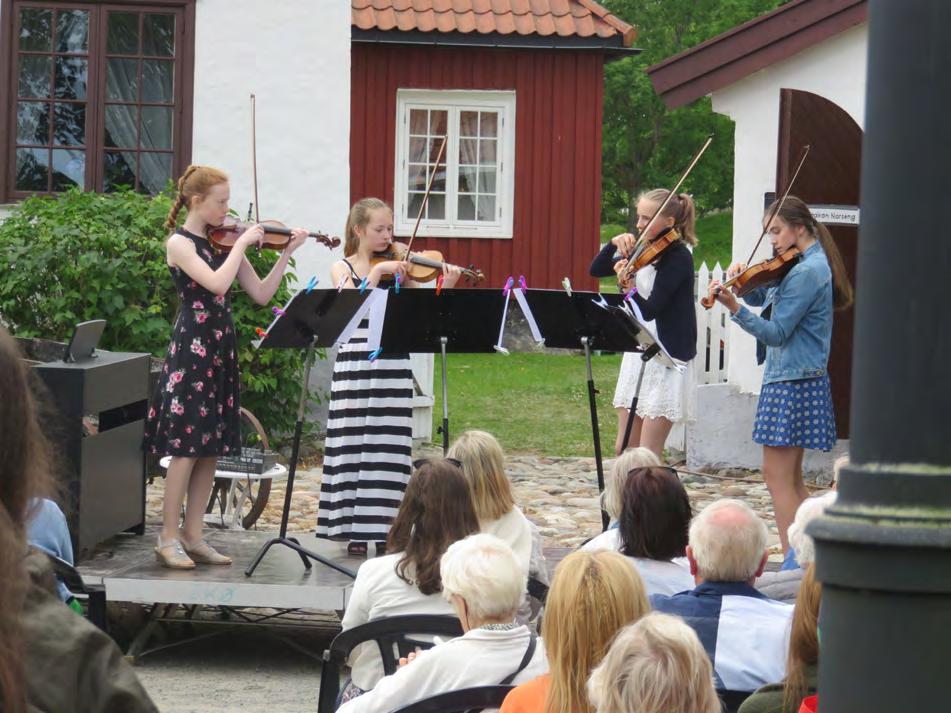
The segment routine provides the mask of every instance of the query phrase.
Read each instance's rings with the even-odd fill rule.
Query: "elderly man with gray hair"
[[[723,499],[711,503],[695,517],[690,527],[686,553],[696,585],[694,589],[670,596],[656,595],[650,598],[654,610],[682,617],[697,633],[714,668],[715,686],[719,692],[751,692],[765,684],[782,680],[785,674],[785,661],[793,606],[767,599],[751,585],[763,571],[767,560],[767,529],[765,524],[743,501]]]
[[[410,657],[394,674],[385,677],[370,691],[341,705],[337,713],[385,713],[438,694],[470,687],[526,682],[548,672],[548,665],[542,642],[527,627],[516,622],[515,616],[525,592],[528,577],[511,548],[496,536],[477,534],[452,543],[439,561],[443,596],[454,608],[464,631],[463,636],[445,642]]]

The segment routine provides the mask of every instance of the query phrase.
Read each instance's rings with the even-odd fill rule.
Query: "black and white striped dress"
[[[412,416],[413,378],[408,354],[383,354],[371,363],[367,349],[368,319],[363,319],[347,344],[340,346],[333,373],[316,537],[354,541],[385,541],[391,523],[396,514],[412,469]]]

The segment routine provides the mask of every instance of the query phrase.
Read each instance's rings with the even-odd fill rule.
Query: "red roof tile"
[[[624,47],[631,47],[637,31],[593,0],[352,0],[352,24],[362,30],[480,33],[516,34],[520,35],[596,37],[604,39],[620,36]]]

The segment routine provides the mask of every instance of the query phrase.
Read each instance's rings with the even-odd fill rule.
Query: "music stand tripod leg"
[[[448,341],[446,337],[440,337],[441,353],[442,387],[442,405],[443,415],[441,428],[443,444],[443,452],[444,458],[448,451],[449,443],[448,394],[447,379],[447,358],[446,349]]]
[[[639,398],[639,393],[641,388],[644,372],[650,359],[659,353],[660,349],[655,343],[645,350],[641,357],[643,363],[639,372],[634,395],[631,404],[625,428],[624,438],[621,447],[622,452],[627,449],[633,425],[636,416],[636,411]]]
[[[250,578],[272,545],[281,544],[297,552],[307,570],[311,569],[310,558],[355,579],[356,573],[302,547],[297,539],[287,537],[287,529],[304,419],[306,408],[308,386],[316,338],[308,346],[305,356],[305,365],[294,435],[279,536],[270,540],[264,544],[244,573]]]
[[[594,384],[591,358],[590,337],[580,337],[584,349],[587,373],[587,382],[590,416],[592,429],[596,468],[599,493],[603,494],[605,486],[604,479],[604,474],[596,400],[597,391]],[[606,511],[601,508],[602,530],[607,530],[609,523],[609,517]]]

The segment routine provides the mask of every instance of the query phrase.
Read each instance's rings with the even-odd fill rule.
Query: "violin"
[[[657,237],[652,242],[635,254],[635,259],[629,262],[618,276],[618,282],[622,285],[630,283],[638,269],[649,264],[657,259],[663,251],[677,240],[680,235],[671,229],[665,238]],[[644,239],[651,227],[660,216],[673,198],[713,140],[712,134],[707,137],[703,145],[695,155],[677,182],[657,208],[641,232],[638,244],[644,243]]]
[[[407,260],[410,264],[410,268],[407,273],[408,278],[421,283],[432,281],[442,274],[445,263],[442,255],[439,251],[431,250],[412,252],[406,258],[406,250],[398,251],[392,248],[382,253],[376,253],[370,260],[371,269],[376,264],[387,261],[400,261]],[[482,271],[471,266],[467,268],[460,268],[464,277],[473,282],[480,282],[485,278]]]
[[[716,301],[716,296],[723,288],[732,287],[735,294],[741,297],[757,288],[783,279],[802,254],[798,248],[791,247],[779,255],[747,267],[742,272],[718,286],[710,288],[708,296],[699,300],[704,309],[710,309]],[[761,233],[750,254],[751,260],[788,197],[810,151],[810,145],[804,145],[800,161],[787,186],[780,200],[775,202],[764,225]]]
[[[676,242],[680,237],[679,233],[672,227],[665,231],[635,254],[630,268],[632,272],[636,272],[642,268],[656,261],[662,255],[665,250]]]
[[[706,309],[710,309],[716,301],[716,295],[725,288],[732,288],[737,296],[742,297],[755,289],[783,279],[801,257],[803,253],[794,246],[770,259],[764,260],[748,267],[737,275],[718,286],[710,288],[709,294],[700,300],[701,305]]]
[[[371,268],[378,263],[388,261],[407,261],[411,264],[407,274],[408,278],[418,282],[428,282],[437,278],[443,271],[445,265],[442,254],[438,251],[432,250],[411,252],[411,248],[421,222],[438,168],[442,159],[448,139],[444,136],[441,143],[419,210],[415,225],[408,245],[397,244],[392,246],[386,251],[382,253],[376,253],[370,260]],[[459,268],[466,278],[474,282],[478,282],[484,279],[483,271],[473,268],[470,264],[470,268]]]
[[[240,236],[255,224],[238,221],[232,218],[226,218],[224,223],[219,226],[209,226],[206,232],[209,240],[218,252],[230,252]],[[264,230],[264,240],[261,247],[281,251],[285,249],[291,240],[291,229],[277,221],[269,220],[258,223]],[[314,238],[329,248],[335,248],[340,245],[341,241],[339,237],[331,237],[323,233],[315,232],[308,232],[309,236]]]

